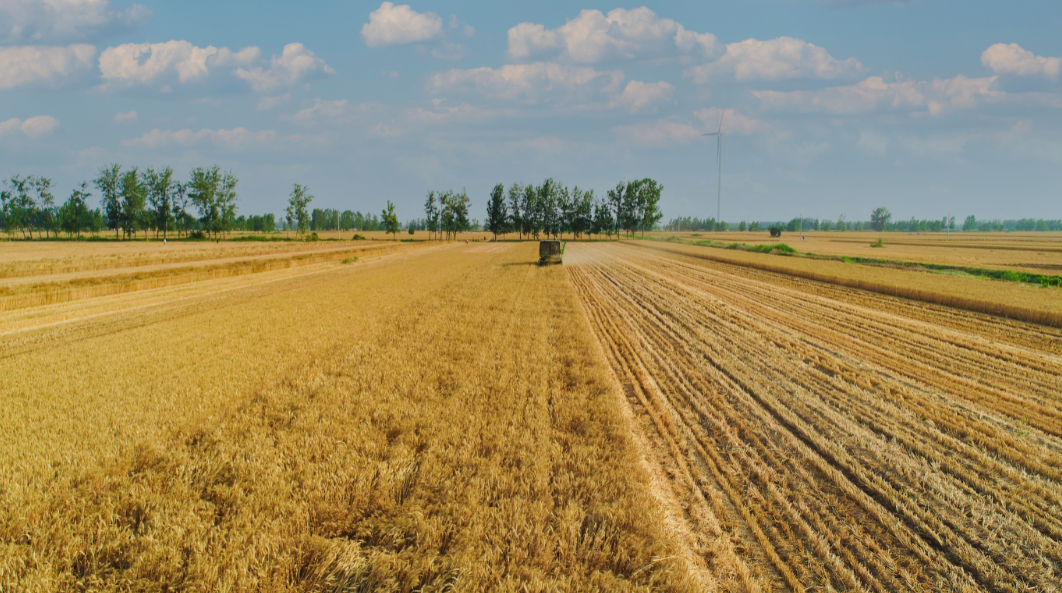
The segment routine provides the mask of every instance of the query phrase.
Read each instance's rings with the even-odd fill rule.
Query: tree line
[[[114,230],[116,238],[133,238],[142,230],[146,239],[150,230],[166,239],[170,230],[180,235],[194,229],[215,235],[233,230],[236,223],[237,178],[230,172],[222,172],[219,166],[194,168],[187,182],[176,180],[172,168],[142,170],[136,167],[123,170],[120,164],[111,164],[100,169],[92,184],[100,194],[100,208],[90,209],[87,200],[93,195],[89,190],[89,181],[79,184],[64,203],[57,207],[51,190],[52,180],[43,177],[15,175],[3,183],[7,187],[0,192],[0,222],[7,233],[21,232],[23,236],[57,236],[60,231],[79,237],[82,232],[99,232],[105,229]],[[190,213],[189,208],[194,208],[199,216]]]
[[[752,222],[729,223],[711,218],[680,217],[671,219],[665,226],[666,230],[676,232],[707,232],[732,230],[745,231],[757,231],[773,227],[787,232],[812,231],[831,231],[835,232],[854,231],[898,232],[993,231],[1062,231],[1062,220],[1041,219],[979,220],[973,215],[968,215],[960,225],[954,216],[947,216],[940,219],[916,219],[892,220],[892,216],[886,207],[874,209],[868,221],[847,221],[843,214],[836,220],[801,217],[792,218],[788,221]]]
[[[506,192],[504,184],[499,183],[492,190],[487,205],[487,215],[484,227],[495,235],[516,232],[521,240],[526,236],[538,240],[541,235],[557,238],[563,233],[571,233],[576,240],[585,234],[592,239],[594,234],[618,235],[622,231],[630,235],[638,231],[652,230],[662,217],[659,206],[663,185],[649,178],[619,183],[600,198],[596,197],[593,190],[582,190],[577,186],[570,189],[550,178],[539,185],[513,183]],[[427,211],[427,217],[431,226],[432,214]]]

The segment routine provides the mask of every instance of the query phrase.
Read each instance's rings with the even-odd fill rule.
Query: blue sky
[[[808,217],[866,219],[875,206],[887,206],[897,218],[976,214],[979,218],[1062,217],[1062,2],[806,0],[616,3],[376,2],[124,2],[120,0],[0,0],[0,179],[18,173],[50,176],[62,197],[106,163],[172,167],[183,175],[194,166],[218,164],[238,175],[241,212],[281,212],[293,182],[309,185],[317,206],[378,212],[390,198],[403,219],[418,217],[428,189],[468,188],[478,219],[495,182],[540,182],[545,176],[601,193],[621,180],[651,176],[664,184],[664,217],[715,215],[715,142],[703,137],[724,114],[723,218],[730,221]]]

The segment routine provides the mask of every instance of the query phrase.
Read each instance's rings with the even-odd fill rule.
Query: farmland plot
[[[711,568],[727,543],[739,553],[731,584],[749,589],[836,590],[1058,591],[1062,575],[1062,331],[634,246],[574,244],[569,243],[565,268],[623,386],[650,455],[675,503],[667,507],[670,518],[687,524],[686,542]]]
[[[46,323],[16,326],[0,338],[0,576],[0,591],[248,591],[704,590],[675,540],[665,527],[609,369],[562,268],[538,268],[533,244],[493,249],[453,244],[382,256],[372,262],[293,267],[265,282],[247,276],[206,281],[193,292],[168,288],[145,290],[136,301],[117,295],[27,309]]]

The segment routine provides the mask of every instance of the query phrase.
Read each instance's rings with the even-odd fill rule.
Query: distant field
[[[765,244],[783,242],[799,251],[827,255],[875,258],[974,267],[981,267],[1041,273],[1062,274],[1062,233],[1048,232],[1008,233],[954,232],[949,236],[944,233],[925,233],[921,234],[861,232],[805,232],[802,240],[800,233],[784,232],[780,238],[771,238],[766,230],[753,232],[698,233],[680,233],[659,232],[650,234],[657,239],[677,236],[688,242],[707,240],[725,243]],[[885,246],[878,248],[870,246],[880,238]]]
[[[0,576],[0,591],[486,591],[501,590],[696,591],[1055,591],[1062,561],[1062,288],[658,241],[568,242],[563,266],[539,267],[535,242],[393,241],[380,235],[361,242],[0,242]],[[972,234],[963,248],[905,234],[904,260],[988,265],[998,254],[1043,252],[1042,266],[1054,265],[1056,235]],[[823,233],[793,247],[855,258],[901,248],[900,235],[884,234],[886,248],[868,247],[875,234]],[[727,233],[686,239],[752,243],[752,234]]]

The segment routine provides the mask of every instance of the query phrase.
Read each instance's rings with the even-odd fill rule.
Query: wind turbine
[[[718,181],[717,194],[717,216],[716,220],[717,224],[721,221],[721,137],[725,135],[721,131],[721,127],[725,111],[721,111],[719,121],[716,132],[703,134],[703,136],[713,136],[717,138],[717,160],[718,172],[717,177]]]

